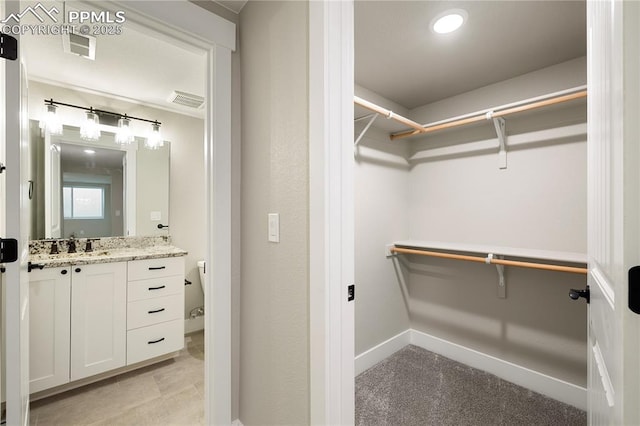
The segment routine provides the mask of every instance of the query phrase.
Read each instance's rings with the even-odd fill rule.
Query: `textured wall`
[[[309,360],[308,257],[309,253],[308,224],[308,64],[308,5],[304,2],[260,2],[248,2],[240,14],[240,36],[242,99],[242,206],[240,360],[240,420],[246,425],[302,425],[309,423]],[[267,213],[280,213],[280,243],[267,242]]]
[[[389,142],[387,133],[371,127],[359,144],[355,158],[354,178],[355,210],[355,277],[356,287],[355,310],[355,355],[361,353],[410,327],[407,306],[403,294],[404,290],[396,276],[396,270],[390,267],[385,254],[384,246],[396,240],[409,238],[408,210],[409,200],[409,168],[405,158],[407,154],[406,145]],[[376,157],[371,159],[372,150],[378,151]],[[358,134],[363,124],[355,130]]]

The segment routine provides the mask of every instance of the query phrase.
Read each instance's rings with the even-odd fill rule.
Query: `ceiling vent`
[[[201,108],[204,104],[205,99],[200,96],[180,91],[174,90],[168,99],[168,102],[179,105],[186,106],[192,108],[197,109]]]
[[[88,59],[95,60],[96,38],[92,36],[73,33],[63,35],[63,48],[65,52],[77,55]]]

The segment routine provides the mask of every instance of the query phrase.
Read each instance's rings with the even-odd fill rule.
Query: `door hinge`
[[[348,286],[348,301],[353,301],[355,298],[355,285],[353,284]]]
[[[11,60],[16,60],[18,56],[18,43],[16,38],[7,34],[0,33],[0,58]]]
[[[0,174],[4,172],[6,170],[6,166],[1,162],[0,163]]]
[[[18,258],[18,243],[16,239],[6,239],[0,238],[0,263],[8,263],[15,262]]]
[[[630,268],[628,274],[628,306],[631,311],[637,314],[640,314],[640,266],[635,266]]]

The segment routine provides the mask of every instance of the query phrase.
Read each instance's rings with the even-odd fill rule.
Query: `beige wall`
[[[32,119],[40,119],[45,99],[53,98],[57,101],[80,105],[90,105],[96,108],[125,113],[134,116],[161,121],[163,138],[171,142],[170,163],[169,208],[171,221],[169,230],[173,244],[190,252],[185,259],[186,276],[194,285],[185,287],[185,314],[188,315],[190,310],[204,304],[203,294],[199,284],[199,274],[196,262],[204,257],[206,248],[203,229],[205,225],[204,180],[204,123],[201,119],[123,101],[71,90],[37,82],[30,82],[29,91],[30,114]],[[71,113],[61,106],[58,111],[62,115]],[[138,127],[139,134],[147,129]],[[141,124],[132,121],[132,126]],[[168,231],[157,231],[161,233]]]
[[[240,48],[242,64],[242,207],[240,357],[240,397],[239,418],[246,425],[303,425],[309,423],[309,370],[308,257],[309,253],[308,222],[308,68],[307,64],[308,6],[305,2],[266,2],[248,2],[240,14]],[[267,242],[267,213],[280,213],[280,243]]]
[[[399,277],[407,283],[408,296],[403,307],[396,300],[401,290],[394,263],[380,256],[385,244],[402,238],[579,252],[586,253],[586,135],[561,138],[561,126],[586,123],[586,104],[582,102],[507,118],[507,135],[527,140],[526,144],[508,148],[508,169],[499,171],[496,148],[446,154],[415,162],[405,173],[406,187],[391,188],[391,184],[401,184],[398,168],[378,162],[356,163],[356,194],[361,193],[356,206],[356,279],[361,289],[356,300],[356,352],[361,353],[402,331],[401,308],[409,315],[412,328],[582,386],[586,386],[586,304],[568,299],[569,288],[582,288],[587,284],[585,276],[506,267],[507,299],[497,299],[497,274],[495,268],[480,264],[413,256],[400,257]],[[580,85],[586,84],[585,59],[572,61],[409,111],[411,117],[420,122],[429,122]],[[461,147],[460,143],[496,139],[495,131],[490,123],[431,134],[423,140],[414,138],[398,141],[410,147],[409,158],[430,152],[434,148]],[[533,136],[537,130],[551,134],[551,142],[540,142]],[[363,141],[371,147],[374,133]],[[404,201],[403,209],[392,206]],[[405,230],[398,222],[407,222]]]
[[[408,206],[409,202],[409,167],[407,161],[407,145],[389,142],[388,133],[376,128],[370,128],[361,141],[356,152],[354,169],[355,219],[355,281],[357,285],[355,303],[355,354],[360,354],[389,338],[410,328],[408,307],[403,293],[406,289],[401,286],[396,274],[401,272],[389,267],[389,263],[385,255],[385,245],[397,240],[409,238]],[[357,134],[364,124],[360,123],[356,130]],[[375,149],[376,155],[372,155]]]

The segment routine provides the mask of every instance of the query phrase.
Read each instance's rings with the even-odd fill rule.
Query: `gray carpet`
[[[383,425],[398,426],[421,425],[528,425],[586,425],[586,413],[580,410],[501,379],[493,375],[467,366],[415,346],[409,345],[356,377],[356,425],[368,426]]]

